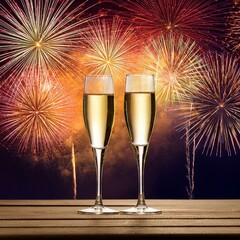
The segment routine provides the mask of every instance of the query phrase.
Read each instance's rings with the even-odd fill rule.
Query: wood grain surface
[[[119,214],[115,215],[94,215],[78,214],[77,211],[93,204],[95,200],[0,200],[0,239],[77,239],[115,239],[119,238],[130,239],[135,239],[185,238],[191,237],[200,238],[212,237],[233,238],[240,239],[240,200],[147,200],[147,204],[151,206],[162,210],[162,214],[134,215]],[[120,210],[135,205],[136,200],[104,200],[105,205]]]

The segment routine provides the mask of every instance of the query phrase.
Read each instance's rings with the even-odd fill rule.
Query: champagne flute
[[[95,159],[96,175],[96,182],[97,186],[96,193],[96,198],[94,206],[89,208],[77,211],[80,213],[99,214],[109,214],[118,213],[118,211],[109,208],[103,205],[102,198],[102,177],[104,158],[107,147],[112,130],[114,119],[114,93],[112,77],[109,75],[90,75],[85,77],[84,89],[83,106],[83,112],[85,125],[90,141],[93,153]]]
[[[135,155],[137,160],[138,176],[138,181],[139,185],[138,192],[138,200],[136,206],[122,211],[123,213],[134,214],[156,213],[160,213],[161,211],[147,206],[145,202],[144,187],[144,172],[145,162],[149,144],[149,142],[154,124],[156,108],[155,99],[155,95],[154,76],[145,74],[143,75],[126,75],[125,89],[124,108],[125,118],[128,130],[134,149]]]

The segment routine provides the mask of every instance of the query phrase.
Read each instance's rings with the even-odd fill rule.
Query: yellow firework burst
[[[109,22],[109,20],[93,21],[91,25],[89,25],[89,30],[85,36],[85,40],[86,52],[84,60],[89,71],[93,74],[109,74],[113,75],[113,77],[118,79],[124,76],[128,71],[132,72],[137,67],[136,60],[136,49],[138,41],[135,39],[133,30],[129,27],[125,27],[122,21],[116,18]]]

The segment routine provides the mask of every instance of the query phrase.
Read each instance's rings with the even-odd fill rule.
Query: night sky
[[[30,152],[19,155],[16,149],[6,145],[1,140],[0,149],[0,199],[73,199],[73,183],[71,159],[71,149],[70,144],[66,143],[62,148],[55,150],[52,155],[37,158],[32,156]],[[176,131],[176,127],[179,123],[179,119],[174,118],[171,114],[158,107],[155,124],[151,140],[145,168],[145,194],[147,199],[187,199],[188,197],[186,190],[187,185],[186,154],[185,138],[182,132]],[[103,173],[103,198],[108,199],[137,199],[137,171],[136,162],[124,119],[123,108],[123,81],[117,89],[115,121],[112,134],[106,155]],[[195,169],[195,176],[194,181],[195,185],[194,196],[195,199],[235,199],[240,198],[240,151],[238,148],[236,154],[229,156],[224,151],[221,157],[216,156],[215,152],[210,156],[202,153],[203,147],[201,144],[196,150]],[[91,152],[89,140],[84,127],[81,127],[74,135],[73,140],[75,147],[76,164],[77,186],[77,199],[94,199],[96,186],[95,181],[95,169],[93,157]],[[113,14],[117,6],[106,4],[98,5],[91,11],[95,13],[104,12],[107,7],[111,6]],[[83,126],[82,115],[79,120]],[[80,107],[78,111],[82,111]]]

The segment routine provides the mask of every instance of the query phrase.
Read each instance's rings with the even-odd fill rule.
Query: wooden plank
[[[205,235],[210,234],[240,236],[240,200],[149,200],[148,204],[163,211],[161,214],[151,215],[127,215],[123,214],[111,215],[94,215],[78,214],[76,211],[90,205],[95,201],[89,200],[9,200],[0,200],[0,238],[9,237],[37,237],[64,236],[69,237],[74,236],[78,237],[89,236],[122,236],[126,235],[135,236],[140,235],[147,236],[174,235],[172,234],[183,235]],[[106,204],[117,209],[122,209],[135,204],[135,200],[105,200]]]
[[[194,227],[192,226],[209,227],[219,226],[228,227],[226,226],[233,227],[240,227],[240,219],[185,219],[187,220],[179,219],[114,219],[116,220],[110,219],[94,219],[96,220],[88,219],[82,219],[80,220],[73,220],[69,221],[63,220],[4,220],[0,222],[0,228],[14,228],[35,227],[33,228],[42,227],[87,227],[91,226],[104,227],[124,227],[122,226],[131,227],[156,227],[160,226],[171,227]]]
[[[221,214],[214,214],[216,215],[210,214],[197,214],[187,215],[183,213],[182,215],[178,214],[167,215],[160,217],[154,216],[153,218],[152,216],[148,218],[139,216],[121,215],[118,216],[118,218],[111,216],[108,217],[108,219],[113,219],[111,220],[120,219],[143,219],[141,220],[153,219],[157,220],[158,219],[204,219],[239,219],[239,214],[231,215],[225,214],[227,215]],[[78,215],[73,215],[63,216],[62,214],[50,215],[44,215],[44,216],[39,213],[38,212],[38,216],[23,216],[23,217],[16,215],[10,217],[6,215],[1,216],[0,218],[0,222],[6,220],[34,220],[38,219],[43,220],[66,220],[87,219],[102,219],[103,217],[104,216],[98,215],[93,217],[92,215],[87,215],[86,217],[82,218],[83,217],[78,217]]]
[[[36,237],[43,236],[41,237],[48,236],[52,237],[55,236],[85,236],[85,240],[87,236],[97,236],[102,235],[106,236],[117,235],[123,236],[124,235],[130,236],[135,235],[139,236],[140,235],[144,236],[148,235],[152,236],[153,235],[171,235],[175,234],[180,235],[207,235],[211,234],[215,235],[219,235],[223,234],[224,235],[228,234],[229,236],[234,235],[239,235],[239,227],[147,227],[143,228],[137,227],[136,228],[130,227],[85,227],[72,228],[70,227],[64,228],[63,227],[57,228],[52,228],[9,228],[1,229],[0,237],[3,238],[7,236],[14,236],[18,237],[23,236],[29,236]]]

